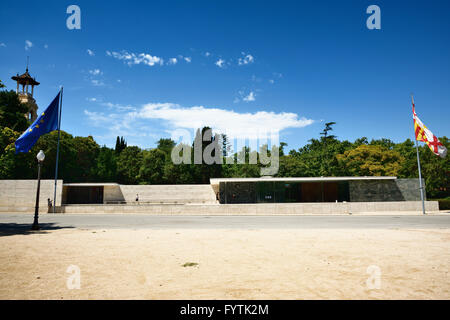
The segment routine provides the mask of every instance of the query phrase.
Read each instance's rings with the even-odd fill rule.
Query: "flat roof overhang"
[[[221,182],[325,182],[348,181],[352,181],[359,180],[357,181],[366,180],[394,180],[398,178],[394,176],[365,176],[363,177],[288,177],[284,178],[280,177],[272,178],[274,177],[249,178],[216,178],[210,179],[210,185],[217,185]]]
[[[93,187],[110,186],[119,186],[119,184],[117,183],[64,183],[63,186],[66,187]]]

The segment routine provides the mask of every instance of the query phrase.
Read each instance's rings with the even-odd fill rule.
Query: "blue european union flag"
[[[20,152],[28,152],[32,148],[39,138],[41,136],[47,133],[58,129],[58,117],[59,109],[60,93],[59,93],[52,102],[47,108],[44,112],[42,112],[39,116],[23,134],[16,140],[15,144],[16,154]]]

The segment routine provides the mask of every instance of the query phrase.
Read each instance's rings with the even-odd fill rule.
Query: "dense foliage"
[[[248,159],[252,156],[260,157],[257,152],[246,147],[239,153],[246,156],[246,164],[237,164],[238,154],[230,154],[227,138],[222,136],[221,143],[222,157],[228,156],[236,160],[233,164],[217,164],[213,165],[201,164],[174,164],[171,160],[171,153],[176,143],[169,139],[160,139],[155,149],[143,150],[135,146],[127,146],[124,137],[118,137],[115,149],[98,145],[92,137],[75,137],[68,133],[61,131],[59,175],[65,182],[118,182],[124,184],[183,184],[208,183],[210,177],[259,177],[262,163],[248,164]],[[397,176],[401,178],[418,178],[415,143],[409,139],[398,144],[388,139],[370,140],[364,137],[352,142],[339,140],[333,135],[327,134],[335,123],[327,123],[319,139],[312,138],[304,147],[286,153],[287,144],[282,142],[279,147],[280,163],[277,177],[331,176]],[[27,126],[23,108],[18,102],[16,94],[11,91],[0,91],[0,179],[33,179],[36,175],[36,163],[35,156],[41,148],[47,156],[42,169],[43,178],[50,179],[54,177],[57,139],[57,132],[53,132],[41,137],[29,153],[15,155],[14,142]],[[427,193],[429,197],[445,198],[449,196],[450,184],[450,162],[449,157],[442,159],[431,153],[427,146],[419,146],[423,176],[426,181]],[[441,137],[441,142],[450,149],[449,138]],[[193,160],[193,146],[184,146],[191,149],[191,157]],[[201,143],[203,150],[210,141]],[[203,128],[197,135],[208,128]]]

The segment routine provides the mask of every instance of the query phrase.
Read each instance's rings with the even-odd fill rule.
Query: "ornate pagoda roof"
[[[31,76],[28,71],[28,68],[27,68],[25,73],[21,75],[17,74],[17,75],[10,78],[16,81],[20,84],[26,84],[38,86],[40,83],[35,80],[35,78],[31,77]]]

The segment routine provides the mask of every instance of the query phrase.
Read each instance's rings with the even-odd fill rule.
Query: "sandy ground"
[[[429,230],[337,230],[329,229],[311,230],[121,230],[94,230],[63,229],[30,234],[4,235],[0,236],[0,299],[450,299],[450,278],[448,273],[450,260],[450,229]],[[367,267],[376,265],[380,271],[380,289],[373,288],[378,282],[369,281],[372,287],[367,287]],[[79,267],[81,289],[68,289],[67,284],[76,284],[67,269],[71,264]],[[186,262],[198,263],[194,266],[183,266]]]

